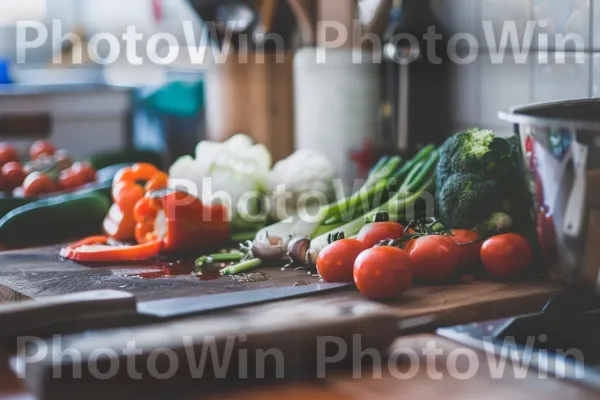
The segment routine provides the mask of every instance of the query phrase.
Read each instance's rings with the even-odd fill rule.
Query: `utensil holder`
[[[268,147],[275,161],[285,158],[294,152],[293,58],[291,53],[276,54],[272,53],[235,53],[228,56],[223,63],[218,62],[208,71],[206,83],[207,105],[207,139],[221,142],[238,133],[244,133]]]

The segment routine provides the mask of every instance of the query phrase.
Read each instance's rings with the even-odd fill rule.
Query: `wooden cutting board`
[[[191,275],[193,261],[150,263],[90,267],[63,260],[58,256],[60,246],[50,246],[16,251],[0,252],[0,302],[30,298],[35,299],[91,290],[114,289],[131,292],[140,300],[154,300],[178,297],[207,295],[257,289],[287,286],[300,283],[318,283],[318,278],[309,275],[304,271],[283,270],[278,267],[264,267],[253,271],[264,275],[264,279],[256,282],[240,281],[233,277],[215,278],[214,274],[198,278]],[[539,311],[546,301],[563,290],[562,285],[541,280],[515,283],[468,280],[454,285],[414,287],[399,300],[388,304],[399,317],[435,316],[437,325],[456,324],[478,320],[499,318]],[[360,300],[361,296],[355,290],[316,296],[319,300],[328,297]]]

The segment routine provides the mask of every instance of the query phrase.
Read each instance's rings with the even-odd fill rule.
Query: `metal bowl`
[[[583,285],[600,292],[600,99],[583,99],[523,106],[499,113],[499,118],[514,125],[515,133],[520,136],[523,151],[525,171],[533,196],[536,209],[537,231],[543,250],[546,263],[551,267],[551,275],[577,285]]]

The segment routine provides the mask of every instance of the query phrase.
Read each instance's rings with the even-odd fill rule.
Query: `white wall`
[[[481,44],[480,55],[474,63],[467,65],[453,65],[454,102],[454,130],[472,126],[488,127],[500,132],[508,132],[512,128],[498,119],[496,114],[499,110],[522,104],[596,96],[600,96],[600,0],[433,0],[439,19],[450,34],[467,33],[474,35]],[[579,60],[569,51],[563,64],[556,63],[556,52],[552,40],[547,47],[534,39],[527,63],[516,64],[508,46],[506,61],[500,64],[491,64],[485,43],[482,25],[483,21],[491,21],[497,37],[505,23],[515,23],[522,38],[527,21],[544,21],[546,28],[536,28],[534,36],[543,33],[577,34],[583,39],[584,50]],[[548,51],[548,64],[540,63],[538,57]]]

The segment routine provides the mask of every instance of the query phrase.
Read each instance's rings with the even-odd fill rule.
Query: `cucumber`
[[[155,165],[157,168],[162,169],[163,165],[163,160],[160,154],[154,151],[146,150],[127,149],[125,150],[120,150],[109,152],[99,153],[88,157],[87,161],[97,170],[119,164],[130,164],[143,162]]]
[[[29,198],[17,197],[10,195],[0,195],[0,218],[4,217],[8,213],[15,209],[30,203],[36,200],[38,198],[32,198],[34,199]]]
[[[98,181],[84,186],[73,193],[73,194],[80,193],[98,192],[110,198],[111,194],[112,181],[117,172],[124,167],[130,166],[132,164],[121,164],[108,167],[97,171]],[[55,195],[28,197],[21,197],[5,194],[0,196],[0,218],[2,218],[11,211],[19,207],[41,200],[45,200],[62,195]]]
[[[7,245],[27,245],[51,243],[55,243],[72,239],[91,234],[96,234],[102,232],[102,223],[110,208],[111,203],[108,197],[96,190],[85,190],[80,192],[52,197],[30,203],[12,210],[0,220],[0,243]]]

